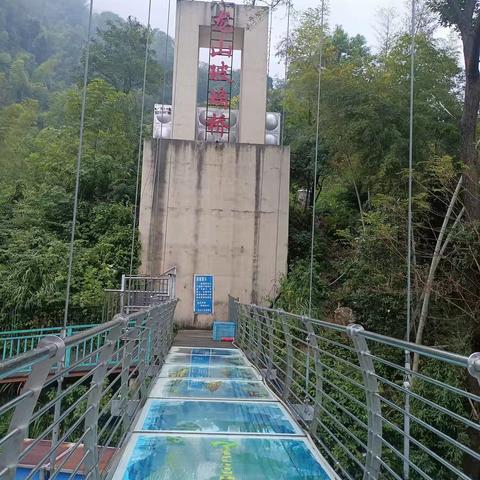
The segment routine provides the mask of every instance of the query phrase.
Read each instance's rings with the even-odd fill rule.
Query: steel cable
[[[311,236],[310,263],[309,295],[308,316],[312,317],[313,275],[314,254],[315,232],[316,206],[316,193],[317,175],[318,163],[319,141],[320,111],[321,82],[322,78],[322,68],[323,56],[324,38],[325,14],[326,0],[322,0],[321,7],[321,18],[320,31],[318,77],[317,102],[316,125],[316,140],[315,147],[314,172],[312,198],[312,213]]]
[[[85,115],[87,100],[87,91],[90,53],[93,10],[93,6],[94,0],[90,0],[88,28],[84,71],[83,88],[80,125],[79,146],[77,154],[76,172],[72,226],[69,250],[67,281],[63,327],[61,336],[64,338],[66,334],[66,330],[68,322],[68,316],[70,296],[74,250],[74,245],[77,219],[81,161],[83,153],[84,130],[85,120]]]
[[[414,98],[415,76],[415,55],[416,43],[415,39],[416,29],[416,0],[411,0],[411,40],[410,63],[410,101],[409,124],[409,134],[408,201],[407,249],[407,288],[406,311],[406,341],[410,341],[411,327],[412,293],[412,253],[413,231],[413,156],[414,130]],[[409,460],[410,452],[410,395],[406,392],[405,399],[404,435],[404,458],[405,456],[403,475],[405,479],[409,479],[410,469],[410,464]],[[409,350],[405,350],[405,367],[406,373],[404,379],[404,385],[408,393],[411,387],[411,356]]]
[[[281,146],[284,146],[285,111],[285,103],[287,83],[288,73],[288,51],[290,43],[290,18],[292,1],[288,0],[287,7],[287,24],[285,53],[284,72],[283,99],[281,122],[281,132],[280,136],[281,140]],[[273,289],[273,306],[275,306],[277,301],[278,289],[278,249],[280,221],[281,186],[281,181],[283,177],[282,166],[281,162],[279,173],[279,180],[277,202],[277,213],[276,232],[275,255],[275,265],[274,267],[275,273]]]
[[[148,63],[148,57],[150,45],[150,37],[152,0],[149,0],[148,7],[147,33],[145,45],[144,67],[143,74],[142,97],[140,121],[140,128],[138,146],[137,168],[136,173],[136,183],[134,203],[134,209],[132,226],[131,249],[130,256],[129,283],[131,279],[133,271],[133,262],[135,246],[138,208],[138,201],[140,177],[141,168],[142,150],[143,133],[145,110],[145,98]],[[129,285],[129,291],[130,289],[130,284]]]
[[[168,230],[168,223],[170,200],[172,163],[171,160],[172,153],[170,150],[168,161],[168,173],[167,196],[167,202],[165,211],[164,232],[165,230],[163,241],[161,263],[161,273],[166,270],[165,265]],[[170,29],[171,0],[168,1],[166,37],[164,55],[164,63],[166,68],[168,58],[168,41]],[[166,70],[163,77],[162,94],[162,108],[165,104],[166,84]],[[173,120],[174,119],[173,90],[172,86],[172,118],[171,139],[174,139],[174,128],[175,124]],[[163,124],[162,122],[159,143],[160,150],[162,148],[163,138]],[[155,163],[153,178],[155,184],[157,177],[157,161]],[[176,71],[178,60],[178,55],[175,55],[174,62],[173,71]],[[157,237],[157,229],[154,230],[154,238],[155,244]],[[158,189],[154,189],[157,199],[160,193]],[[178,25],[178,34],[180,34],[180,25]],[[150,243],[148,248],[151,248]]]

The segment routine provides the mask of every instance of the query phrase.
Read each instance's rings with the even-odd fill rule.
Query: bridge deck
[[[208,333],[181,332],[171,350],[135,427],[113,478],[117,480],[159,479],[206,480],[273,479],[278,480],[316,479],[320,480],[337,478],[294,419],[262,381],[260,376],[240,350],[233,348],[209,348]],[[189,346],[184,344],[187,340],[193,343]]]
[[[228,342],[214,341],[212,338],[212,334],[211,330],[195,330],[192,329],[188,330],[179,330],[174,340],[174,346],[200,347],[213,348],[232,348],[232,343]]]

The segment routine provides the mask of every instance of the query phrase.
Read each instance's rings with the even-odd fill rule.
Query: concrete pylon
[[[209,47],[212,33],[212,13],[219,5],[205,2],[177,0],[174,72],[174,83],[171,138],[146,141],[144,147],[139,226],[141,247],[141,273],[153,275],[176,265],[177,271],[176,293],[180,301],[176,311],[176,322],[184,327],[209,327],[214,319],[227,320],[229,293],[244,302],[261,304],[274,294],[279,280],[287,269],[290,148],[265,144],[268,24],[268,8],[234,5],[234,24],[233,47],[242,52],[239,116],[239,135],[237,143],[216,143],[196,140],[198,63],[200,48]],[[194,307],[195,299],[204,295],[210,288],[212,309],[207,313]],[[210,280],[210,286],[204,286],[194,294],[194,277]]]

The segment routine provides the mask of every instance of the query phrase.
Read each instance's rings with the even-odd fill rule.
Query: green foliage
[[[389,51],[377,56],[370,52],[361,36],[350,37],[341,27],[320,32],[320,8],[306,11],[293,34],[289,51],[290,69],[284,95],[270,95],[272,100],[283,102],[286,113],[286,141],[292,148],[289,273],[283,282],[277,305],[303,314],[308,306],[312,199],[314,170],[319,44],[324,43],[320,105],[320,143],[317,185],[314,258],[314,282],[313,309],[320,315],[331,320],[338,305],[352,308],[356,321],[373,330],[401,337],[405,336],[406,237],[408,143],[409,135],[410,39],[406,33],[396,36]],[[455,157],[459,143],[458,123],[461,109],[457,88],[460,71],[455,54],[427,34],[419,33],[416,39],[415,140],[414,229],[415,243],[415,307],[419,301],[440,226],[460,171]],[[459,331],[468,331],[472,315],[465,315],[474,305],[472,288],[467,286],[467,271],[474,272],[470,262],[464,277],[456,278],[451,261],[457,273],[460,269],[457,261],[466,261],[465,255],[442,263],[435,288],[445,296],[435,295],[431,316],[453,316],[459,320]],[[306,191],[307,201],[299,201],[297,191]],[[428,342],[441,340],[428,331]],[[460,291],[466,303],[454,298]],[[453,248],[461,248],[460,238]],[[286,54],[282,44],[279,55]],[[442,331],[435,322],[437,335]]]
[[[99,29],[91,50],[91,63],[94,74],[106,80],[116,89],[128,93],[133,90],[141,90],[143,85],[145,48],[146,42],[152,33],[130,16],[126,22],[119,20],[114,21],[108,20],[104,29]],[[162,71],[159,64],[154,59],[155,52],[150,48],[148,54],[147,85],[146,93],[155,93],[159,91],[162,84]]]
[[[81,80],[81,63],[88,22],[88,9],[82,0],[4,0],[0,7],[0,320],[11,325],[15,318],[16,326],[58,323],[63,307],[66,283],[68,248],[70,238],[81,103],[81,92],[75,83]],[[122,273],[129,269],[132,215],[134,202],[140,107],[145,42],[150,35],[149,68],[147,75],[147,112],[158,98],[166,74],[166,102],[171,98],[171,73],[173,62],[173,41],[159,30],[149,31],[133,18],[124,20],[109,11],[94,15],[91,67],[84,137],[72,295],[72,312],[92,310],[103,303],[104,288],[116,288]]]
[[[62,126],[48,126],[41,129],[35,128],[36,110],[33,101],[7,107],[1,112],[6,126],[0,147],[4,158],[10,158],[11,172],[10,178],[2,177],[2,193],[0,200],[2,231],[0,238],[0,310],[5,315],[14,310],[21,309],[40,311],[60,307],[64,300],[69,237],[70,233],[76,157],[78,145],[78,124],[81,96],[77,89],[71,89],[64,98],[63,110],[56,113],[63,121]],[[137,103],[134,95],[119,92],[102,80],[91,81],[88,90],[89,100],[82,163],[79,211],[75,249],[76,255],[72,293],[73,306],[83,307],[102,304],[104,288],[115,287],[121,274],[128,268],[129,260],[137,137],[136,112]]]

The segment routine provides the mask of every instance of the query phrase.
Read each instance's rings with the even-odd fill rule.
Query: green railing
[[[48,327],[37,329],[8,331],[0,333],[0,358],[2,362],[13,358],[37,347],[41,339],[48,335],[62,336],[62,327]],[[76,364],[76,370],[81,371],[92,368],[98,364],[98,354],[94,354],[95,351],[99,351],[105,342],[106,334],[102,332],[88,338],[72,347],[66,348],[65,359],[65,368]],[[97,324],[89,325],[76,325],[67,327],[66,332],[66,337],[68,338],[87,330],[97,327]],[[28,366],[20,371],[16,371],[16,375],[21,375],[30,371],[30,367]],[[151,353],[150,340],[147,347],[147,357],[150,358]],[[110,361],[114,363],[118,360],[114,358]],[[134,358],[134,362],[138,359]]]

